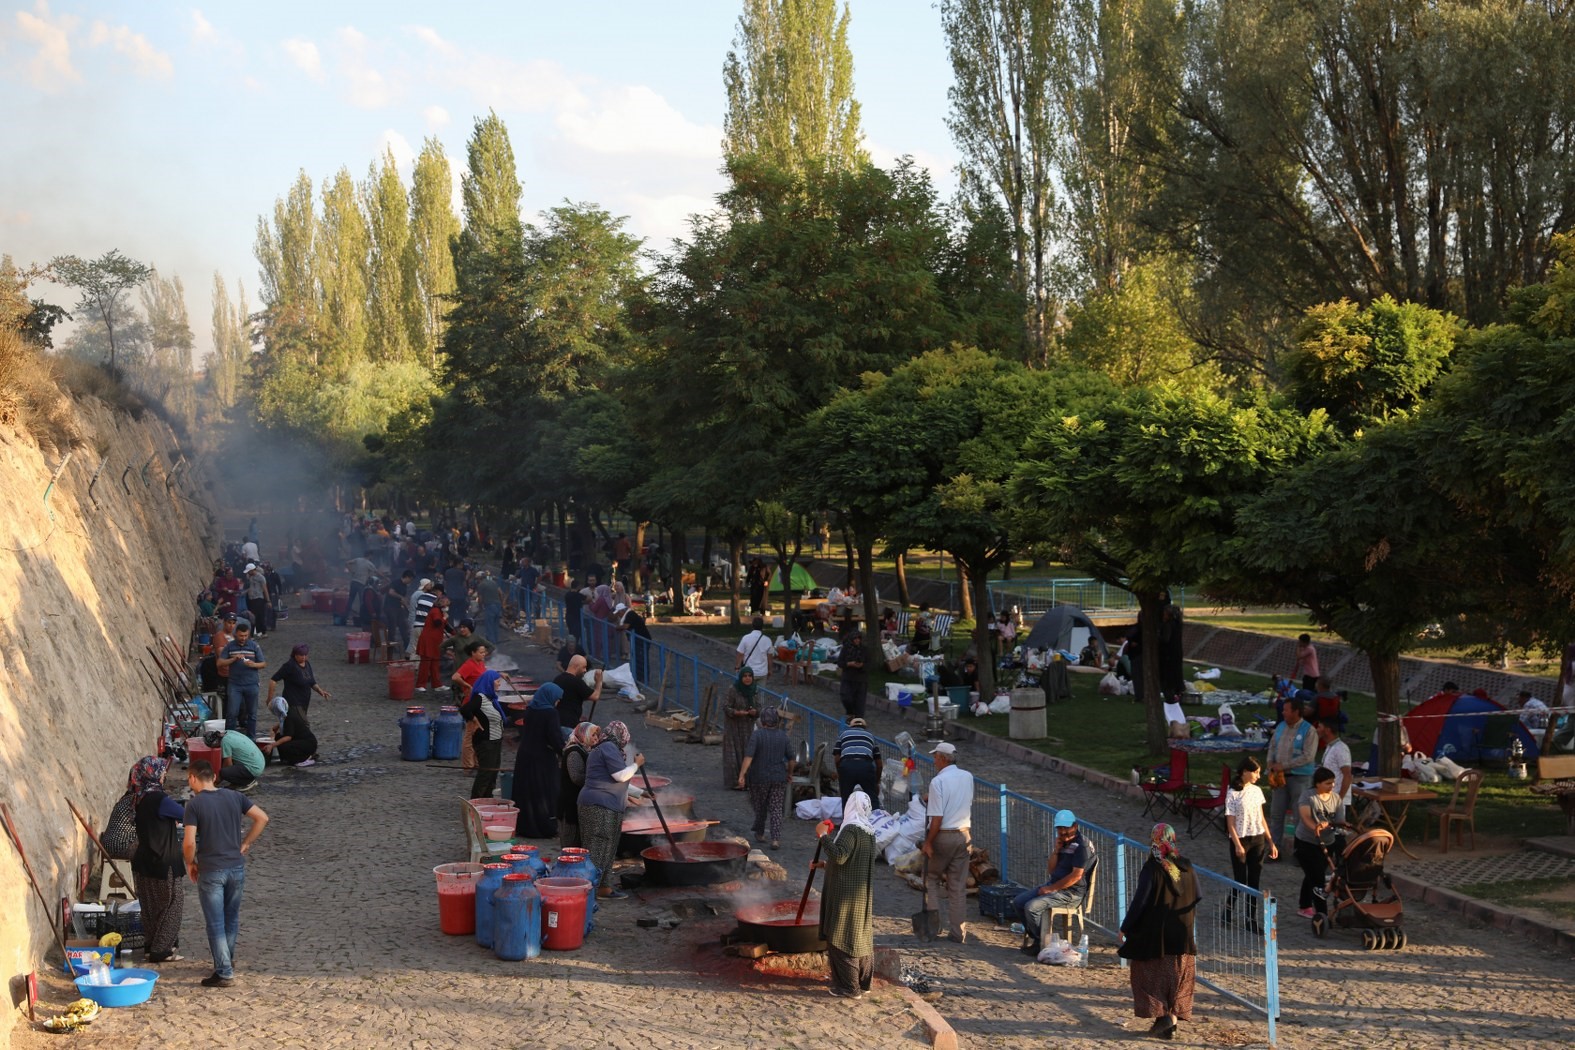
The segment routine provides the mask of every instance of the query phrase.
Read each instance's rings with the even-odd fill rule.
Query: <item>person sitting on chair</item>
[[[1014,899],[1014,909],[1022,912],[1025,934],[1021,949],[1027,954],[1038,955],[1045,917],[1052,907],[1076,906],[1082,902],[1085,892],[1085,880],[1094,863],[1094,854],[1081,835],[1073,811],[1064,809],[1057,812],[1054,821],[1057,844],[1055,853],[1047,863],[1048,881],[1036,888],[1024,891]]]
[[[933,630],[931,622],[930,609],[929,604],[921,604],[914,619],[912,637],[907,650],[909,654],[927,653],[931,648],[933,637]]]

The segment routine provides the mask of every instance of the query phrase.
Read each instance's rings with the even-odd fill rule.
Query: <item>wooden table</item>
[[[1352,788],[1353,798],[1362,798],[1377,803],[1378,824],[1390,831],[1394,836],[1396,846],[1410,858],[1417,859],[1405,846],[1401,837],[1401,831],[1408,816],[1410,805],[1417,801],[1433,801],[1436,797],[1431,791],[1403,791],[1384,789],[1368,789],[1357,786]],[[1398,813],[1391,813],[1389,804],[1398,804]]]

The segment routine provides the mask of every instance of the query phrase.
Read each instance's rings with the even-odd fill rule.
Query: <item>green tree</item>
[[[254,251],[259,264],[263,343],[271,355],[296,350],[317,359],[320,353],[317,343],[321,306],[316,247],[317,228],[312,181],[302,170],[286,196],[275,200],[271,225],[266,216],[259,216]]]
[[[322,296],[322,325],[318,332],[323,364],[331,375],[343,374],[352,363],[367,360],[369,264],[372,240],[356,187],[347,168],[343,168],[322,188],[322,212],[315,241],[315,268]]]
[[[1328,444],[1328,426],[1321,413],[1309,416],[1256,399],[1138,388],[1125,391],[1092,409],[1043,421],[1029,439],[1010,489],[1020,510],[1017,532],[1022,543],[1048,543],[1061,547],[1065,561],[1100,580],[1129,589],[1138,600],[1144,667],[1143,679],[1150,751],[1161,753],[1165,736],[1158,662],[1159,617],[1169,588],[1206,578],[1225,551],[1239,507],[1279,473]]]
[[[751,154],[788,171],[803,171],[819,167],[848,171],[868,161],[860,145],[859,103],[853,98],[853,62],[847,39],[849,16],[845,2],[839,15],[835,0],[745,0],[736,35],[723,69],[728,106],[724,127],[724,153],[732,160]]]
[[[208,378],[217,407],[225,411],[234,408],[239,400],[246,362],[250,359],[251,350],[247,336],[244,290],[239,289],[240,307],[232,307],[227,286],[220,274],[216,271],[213,278],[211,326],[213,349],[206,366]]]
[[[1376,696],[1382,769],[1393,776],[1399,770],[1400,658],[1425,624],[1442,616],[1503,603],[1507,581],[1523,574],[1512,535],[1485,522],[1469,520],[1417,465],[1427,454],[1416,429],[1402,425],[1380,427],[1341,448],[1293,467],[1249,497],[1239,511],[1235,534],[1200,573],[1212,593],[1233,601],[1298,605],[1308,609],[1311,620],[1337,634],[1366,655]]]
[[[429,136],[415,162],[410,195],[410,236],[407,247],[406,276],[406,309],[410,343],[421,359],[435,366],[437,350],[442,344],[450,297],[456,291],[452,242],[459,232],[460,223],[452,208],[450,165],[439,140]]]
[[[372,361],[410,361],[409,297],[405,284],[410,261],[410,222],[407,198],[391,149],[385,151],[380,164],[374,163],[361,193],[365,202],[370,246],[368,277],[369,353]]]
[[[462,226],[454,251],[456,274],[461,294],[476,290],[465,286],[480,280],[493,267],[517,260],[522,250],[525,232],[521,214],[522,186],[517,175],[513,150],[504,122],[490,109],[488,115],[475,121],[473,132],[467,143],[467,169],[461,180]]]
[[[73,255],[59,256],[52,260],[50,266],[54,279],[76,289],[81,297],[77,310],[94,312],[107,334],[109,367],[114,371],[117,363],[116,326],[123,313],[130,308],[125,298],[129,290],[146,281],[154,273],[150,266],[124,256],[118,249],[112,249],[97,259],[87,260]]]
[[[1361,309],[1348,300],[1310,307],[1298,334],[1298,344],[1282,358],[1288,384],[1299,406],[1306,409],[1322,408],[1342,430],[1355,431],[1381,424],[1415,409],[1423,401],[1431,384],[1445,370],[1460,329],[1454,317],[1415,303],[1400,304],[1386,295]]]
[[[1054,194],[1052,159],[1057,131],[1050,88],[1051,70],[1060,49],[1056,12],[1059,6],[1051,0],[943,0],[940,11],[955,82],[948,92],[951,107],[946,123],[963,157],[961,172],[965,192],[980,202],[997,206],[1010,224],[1014,281],[1024,315],[1024,330],[1031,357],[1043,361],[1048,353],[1054,314],[1052,269]]]
[[[1217,390],[1224,380],[1211,354],[1192,339],[1177,304],[1190,300],[1189,270],[1182,260],[1152,255],[1129,266],[1122,280],[1114,287],[1092,289],[1087,295],[1067,308],[1068,325],[1060,347],[1066,358],[1106,374],[1123,386],[1171,385],[1182,389]]]
[[[194,337],[190,324],[182,283],[178,275],[167,279],[155,272],[141,288],[141,298],[148,325],[150,357],[143,386],[164,404],[174,416],[189,425],[195,422],[195,378],[193,356]]]

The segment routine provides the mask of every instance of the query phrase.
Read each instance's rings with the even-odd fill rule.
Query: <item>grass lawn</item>
[[[1134,766],[1149,768],[1166,763],[1169,750],[1151,754],[1146,746],[1144,710],[1129,697],[1104,697],[1097,692],[1098,675],[1075,673],[1069,675],[1073,699],[1052,705],[1048,711],[1049,739],[1019,742],[1026,746],[1111,775],[1125,777]],[[1521,838],[1563,834],[1564,816],[1552,801],[1529,793],[1526,781],[1511,781],[1504,772],[1488,770],[1477,800],[1477,830],[1485,836]],[[1376,700],[1371,694],[1350,693],[1345,709],[1349,721],[1343,735],[1358,763],[1366,761],[1376,724]],[[1224,669],[1214,684],[1222,689],[1258,692],[1269,685],[1265,676]],[[1192,756],[1193,780],[1200,783],[1216,782],[1219,761],[1233,762],[1240,756],[1203,756]],[[963,713],[959,721],[996,736],[1007,737],[1009,716],[1000,714],[977,719]],[[1414,803],[1406,830],[1407,844],[1420,841],[1423,817],[1434,800],[1424,798]],[[884,695],[887,681],[915,683],[911,675],[894,675],[877,666],[870,671],[870,692]],[[701,634],[735,643],[741,631],[723,623],[686,627]],[[1255,706],[1237,709],[1238,721],[1272,718],[1272,708]],[[1448,801],[1452,784],[1421,785],[1421,791],[1434,793],[1439,807]],[[1187,705],[1185,713],[1214,717],[1217,705]],[[968,640],[954,635],[951,649],[959,653]]]
[[[1458,891],[1470,897],[1512,907],[1537,909],[1567,919],[1575,919],[1575,888],[1567,878],[1545,878],[1518,881],[1478,883],[1455,887]]]

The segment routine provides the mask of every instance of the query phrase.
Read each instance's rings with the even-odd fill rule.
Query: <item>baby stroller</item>
[[[1395,843],[1390,831],[1373,829],[1362,833],[1349,842],[1338,857],[1328,854],[1332,872],[1325,890],[1326,914],[1313,918],[1313,935],[1323,938],[1331,926],[1361,928],[1363,949],[1397,950],[1406,947],[1407,939],[1402,927],[1403,904],[1384,868],[1384,859]]]

